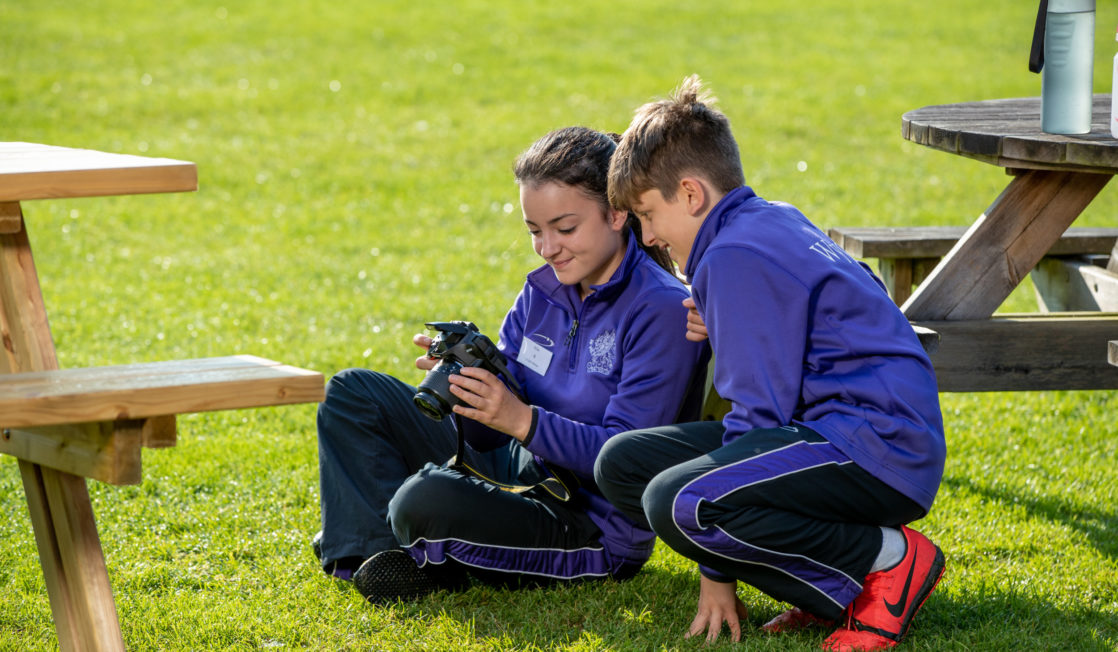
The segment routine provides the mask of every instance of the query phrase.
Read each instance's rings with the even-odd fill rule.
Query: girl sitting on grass
[[[651,554],[655,537],[609,505],[593,482],[594,462],[603,444],[616,433],[697,418],[707,346],[684,340],[688,293],[662,249],[644,249],[637,219],[629,212],[609,209],[605,181],[616,138],[581,126],[547,133],[516,160],[515,169],[522,210],[534,250],[547,263],[531,272],[499,331],[499,348],[507,358],[512,380],[472,366],[449,377],[456,404],[452,418],[435,421],[422,414],[412,401],[417,388],[387,375],[366,369],[346,369],[332,378],[318,412],[322,529],[314,542],[325,572],[354,582],[361,594],[374,604],[414,599],[441,588],[464,588],[470,575],[484,582],[515,586],[584,579],[625,579],[635,574]],[[545,491],[537,483],[552,477],[569,478],[567,495]],[[458,432],[466,439],[463,461],[471,470],[446,463],[458,450]],[[415,366],[428,371],[437,361],[421,355]],[[522,492],[499,490],[498,484],[534,487]],[[412,342],[426,350],[432,339],[417,334]],[[522,388],[523,401],[506,386],[509,379]]]

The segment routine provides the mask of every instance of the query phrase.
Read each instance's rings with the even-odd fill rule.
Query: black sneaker
[[[379,552],[364,562],[353,575],[353,582],[358,591],[371,603],[383,605],[401,601],[412,601],[423,597],[440,589],[461,590],[467,587],[469,582],[467,573],[461,568],[444,565],[428,568],[420,568],[406,551],[398,549]]]

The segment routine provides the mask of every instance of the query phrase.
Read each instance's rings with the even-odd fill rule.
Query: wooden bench
[[[902,305],[911,294],[913,287],[920,284],[966,232],[967,227],[934,226],[930,227],[837,227],[829,230],[828,235],[842,248],[856,258],[878,258],[879,274],[897,305]],[[1075,273],[1067,271],[1065,257],[1109,255],[1118,239],[1118,228],[1098,228],[1074,227],[1068,229],[1032,273],[1042,310],[1055,311],[1098,309],[1080,298],[1083,292],[1061,289],[1076,279]],[[1077,263],[1090,264],[1099,260],[1086,259]],[[1103,309],[1118,310],[1107,305]],[[1073,297],[1061,300],[1060,295]]]
[[[76,475],[93,478],[112,484],[137,484],[141,478],[141,447],[167,447],[176,444],[176,414],[322,401],[324,394],[323,374],[248,355],[236,356],[87,368],[0,374],[0,452]]]
[[[140,448],[175,445],[177,413],[320,401],[325,391],[322,375],[262,359],[244,356],[60,371],[21,204],[30,200],[196,191],[198,171],[191,162],[17,142],[0,144],[0,452],[16,456],[61,650],[124,650],[123,639],[87,486],[87,476],[120,485],[140,481]]]

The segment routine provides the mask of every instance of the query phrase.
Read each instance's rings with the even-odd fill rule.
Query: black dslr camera
[[[413,400],[421,412],[433,420],[440,421],[451,412],[453,406],[462,402],[450,392],[449,376],[457,373],[464,367],[480,367],[503,377],[512,385],[515,392],[519,394],[519,387],[506,366],[506,359],[490,339],[480,332],[476,325],[469,321],[427,322],[426,327],[440,332],[429,345],[428,356],[439,360],[419,385]]]

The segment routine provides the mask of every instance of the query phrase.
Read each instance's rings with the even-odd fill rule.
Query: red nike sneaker
[[[830,627],[834,625],[834,621],[821,618],[795,607],[793,607],[765,623],[761,628],[765,633],[775,634],[801,630],[812,627]]]
[[[863,591],[847,608],[844,614],[844,624],[823,642],[822,650],[849,651],[880,650],[891,648],[903,639],[917,613],[937,585],[945,570],[944,555],[938,547],[923,535],[903,526],[901,531],[906,540],[906,553],[901,562],[892,568],[869,574],[863,585]]]

